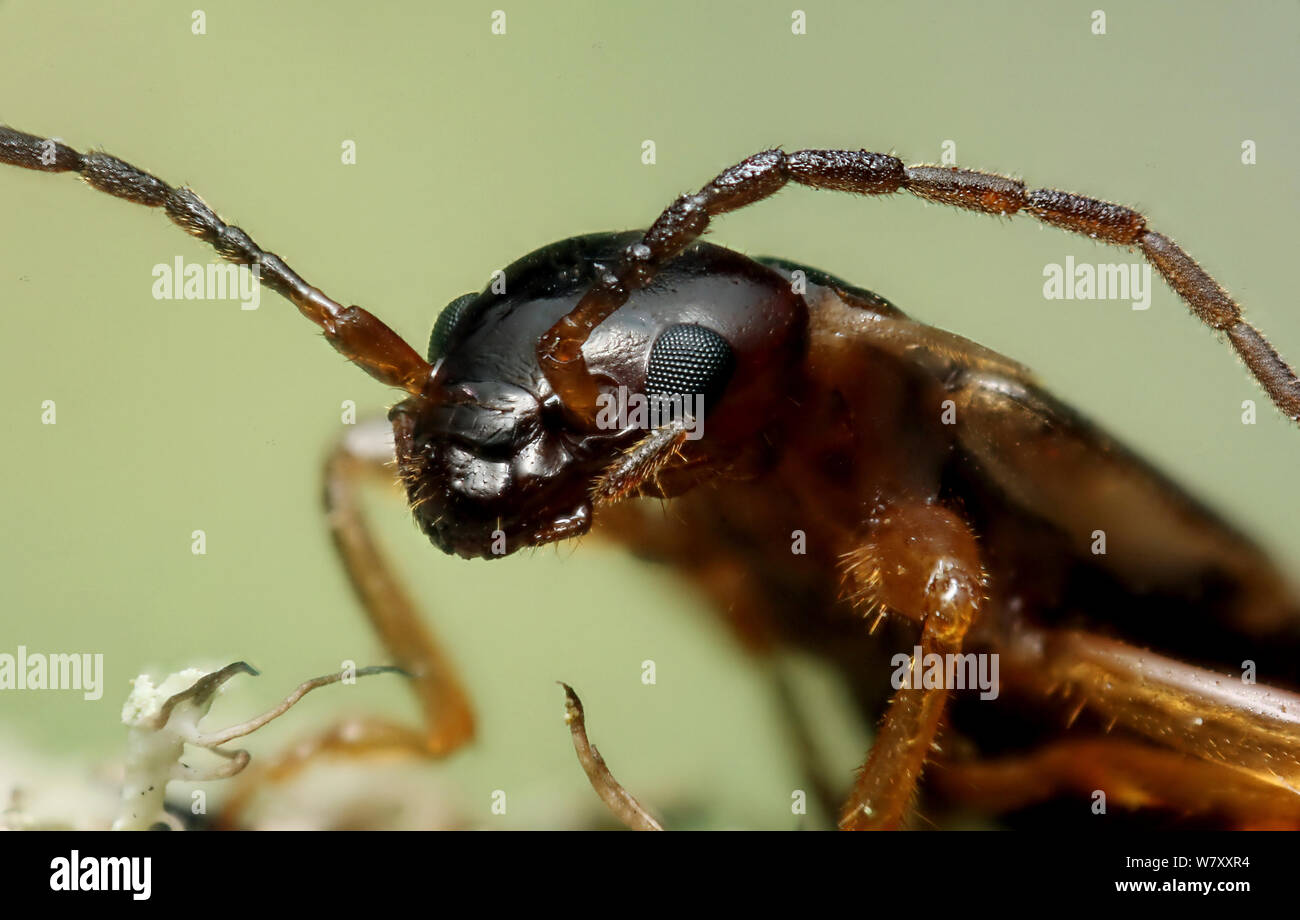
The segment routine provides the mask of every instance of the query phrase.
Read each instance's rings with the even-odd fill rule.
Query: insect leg
[[[919,503],[892,506],[875,519],[862,546],[846,556],[845,574],[850,598],[899,613],[921,624],[920,655],[960,655],[966,633],[976,617],[985,594],[985,580],[974,535],[963,520],[939,504]],[[891,699],[869,755],[840,818],[839,826],[845,830],[890,829],[901,826],[936,735],[950,689],[945,686],[909,686],[906,682]]]
[[[1085,706],[1102,718],[1188,754],[1247,771],[1261,779],[1288,788],[1291,794],[1300,797],[1300,694],[1210,671],[1108,638],[1076,631],[1039,630],[1023,626],[1001,656],[1002,673],[1008,686],[1029,688],[1043,695],[1054,694],[1075,709]]]
[[[1065,794],[1087,798],[1104,791],[1106,808],[1134,809],[1160,807],[1186,815],[1205,815],[1223,819],[1240,828],[1300,828],[1300,796],[1246,772],[1130,739],[1115,737],[1091,737],[1055,741],[1027,753],[991,760],[964,762],[937,760],[928,779],[929,787],[945,797],[991,813],[1005,813]]]
[[[278,255],[263,250],[240,228],[226,224],[200,197],[188,188],[175,188],[137,167],[102,152],[81,153],[57,141],[30,135],[0,124],[0,161],[44,172],[76,172],[93,188],[148,207],[161,207],[173,223],[212,246],[220,256],[232,262],[256,267],[260,281],[292,302],[308,318],[323,330],[326,338],[337,351],[384,384],[419,394],[432,370],[426,361],[382,321],[360,307],[340,305],[297,275]]]
[[[659,267],[704,233],[712,218],[772,196],[790,181],[809,187],[871,195],[892,193],[902,189],[934,202],[988,214],[1007,216],[1023,211],[1046,223],[1110,244],[1138,247],[1195,316],[1212,329],[1225,333],[1240,357],[1279,409],[1289,418],[1300,422],[1300,378],[1254,326],[1246,321],[1234,299],[1173,240],[1148,228],[1146,216],[1123,206],[1055,189],[1028,189],[1022,180],[953,167],[907,166],[893,156],[859,150],[807,150],[790,153],[768,149],[724,171],[698,192],[681,196],[660,215],[640,241],[626,248],[618,265],[602,274],[573,309],[539,339],[538,356],[542,369],[576,421],[589,425],[595,416],[598,391],[582,359],[581,348],[593,330],[624,303],[632,291],[647,286]]]
[[[470,740],[475,729],[472,710],[458,677],[398,579],[384,559],[369,530],[359,502],[359,485],[368,476],[393,484],[391,428],[380,419],[358,425],[333,451],[325,468],[325,506],[333,540],[354,589],[378,637],[396,665],[413,676],[424,715],[426,728],[424,746],[432,756],[448,754]]]
[[[352,585],[375,632],[393,663],[411,676],[423,714],[424,730],[372,717],[351,717],[301,742],[272,759],[257,762],[223,808],[222,823],[229,826],[261,785],[286,779],[324,755],[357,756],[392,752],[423,757],[445,757],[473,739],[474,715],[466,693],[455,672],[371,535],[360,505],[360,485],[369,478],[393,484],[391,426],[380,419],[360,424],[342,439],[327,460],[324,479],[324,502],[334,543]]]

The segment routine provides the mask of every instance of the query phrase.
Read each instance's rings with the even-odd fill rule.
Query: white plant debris
[[[225,779],[240,773],[249,763],[248,751],[225,749],[222,745],[253,732],[280,716],[311,690],[331,683],[394,669],[385,667],[350,669],[306,681],[270,711],[244,722],[216,731],[205,731],[202,724],[217,694],[232,677],[240,673],[255,675],[259,672],[244,662],[236,662],[210,674],[193,668],[170,674],[156,687],[148,675],[137,676],[122,712],[122,722],[129,727],[128,748],[119,812],[112,828],[116,830],[146,830],[161,824],[178,829],[179,821],[165,810],[167,784],[174,780],[194,782]],[[191,766],[183,760],[187,745],[206,749],[224,760],[206,768]]]

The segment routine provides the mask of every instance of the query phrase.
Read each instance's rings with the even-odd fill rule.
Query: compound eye
[[[667,327],[651,348],[645,391],[649,397],[702,397],[705,413],[709,411],[724,391],[733,373],[735,361],[731,346],[720,334],[708,328],[692,324],[679,324]]]
[[[432,364],[442,357],[446,346],[459,322],[479,296],[479,293],[467,293],[451,301],[440,313],[435,323],[430,337],[427,360]]]

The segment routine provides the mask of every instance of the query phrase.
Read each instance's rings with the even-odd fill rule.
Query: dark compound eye
[[[479,293],[467,293],[451,301],[440,313],[433,328],[429,343],[427,360],[432,364],[440,358],[458,322],[466,313],[475,300],[479,297]]]
[[[734,357],[730,344],[718,333],[701,325],[679,324],[668,327],[655,342],[650,353],[645,393],[650,397],[702,396],[706,414],[725,390],[734,369]]]

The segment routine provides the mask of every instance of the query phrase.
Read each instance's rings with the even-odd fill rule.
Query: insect
[[[1026,368],[973,342],[912,320],[885,298],[804,265],[753,258],[699,240],[713,218],[769,197],[788,183],[869,196],[904,192],[987,215],[1025,212],[1049,224],[1142,252],[1199,319],[1224,335],[1283,414],[1300,421],[1300,380],[1215,281],[1139,213],[1103,201],[958,168],[915,166],[869,151],[762,151],[673,202],[646,231],[584,235],[543,247],[506,268],[498,285],[454,299],[439,315],[424,357],[367,310],[334,302],[199,199],[111,156],[0,128],[0,160],[31,169],[74,172],[98,190],[156,208],[229,260],[257,267],[262,282],[291,301],[347,359],[406,396],[388,412],[393,446],[367,427],[342,440],[327,462],[325,500],[336,545],[366,612],[396,664],[411,674],[425,715],[422,730],[373,718],[346,722],[284,756],[269,772],[283,777],[319,754],[392,750],[442,757],[472,738],[474,717],[464,688],[369,535],[357,504],[356,485],[394,460],[418,526],[441,551],[489,560],[598,529],[696,580],[716,601],[743,644],[760,656],[789,645],[811,650],[840,667],[878,733],[839,814],[843,829],[894,828],[906,823],[922,786],[927,810],[962,807],[999,815],[1055,798],[1194,815],[1229,826],[1300,825],[1300,693],[1300,613],[1300,599],[1262,550],[1038,385]],[[634,498],[673,499],[668,515]]]

